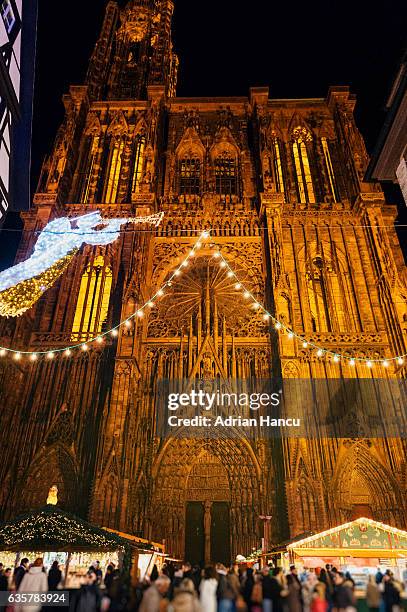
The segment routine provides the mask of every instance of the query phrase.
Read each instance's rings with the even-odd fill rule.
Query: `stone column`
[[[211,561],[211,514],[212,502],[206,501],[204,504],[204,508],[205,512],[204,517],[204,524],[205,546],[205,564],[209,564]]]

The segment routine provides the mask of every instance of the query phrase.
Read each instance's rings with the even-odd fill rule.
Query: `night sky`
[[[175,48],[180,58],[178,96],[219,96],[248,95],[249,86],[270,86],[270,97],[325,97],[330,85],[349,85],[358,98],[356,118],[370,152],[373,148],[384,119],[383,108],[395,76],[405,43],[406,0],[388,0],[376,10],[373,3],[363,0],[312,0],[305,2],[282,0],[253,0],[247,3],[228,0],[175,0],[176,8],[173,24]],[[107,0],[86,0],[66,2],[40,0],[38,32],[37,67],[33,138],[32,183],[35,190],[43,158],[50,150],[63,114],[61,98],[71,84],[82,84],[88,61],[100,29]],[[390,195],[392,201],[400,201],[398,189],[391,188]],[[7,225],[17,223],[13,217]]]

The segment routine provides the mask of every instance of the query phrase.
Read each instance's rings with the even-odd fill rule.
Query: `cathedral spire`
[[[120,9],[117,2],[109,1],[101,34],[92,57],[87,79],[92,97],[101,98],[106,95],[110,99],[147,99],[147,90],[149,85],[162,85],[167,96],[174,96],[177,77],[178,59],[173,51],[171,33],[171,26],[174,7],[172,0],[130,0]]]

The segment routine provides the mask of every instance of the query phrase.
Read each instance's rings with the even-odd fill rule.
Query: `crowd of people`
[[[159,573],[155,565],[150,577],[133,587],[113,564],[108,565],[104,573],[98,561],[87,570],[84,582],[78,590],[70,592],[70,611],[75,612],[351,612],[356,609],[355,583],[350,574],[339,571],[330,565],[312,570],[305,569],[299,573],[294,565],[286,574],[281,568],[264,567],[260,570],[237,564],[227,569],[223,564],[202,568],[185,563],[181,566],[165,564]],[[31,563],[25,557],[14,571],[0,564],[0,591],[12,589],[17,592],[40,592],[55,591],[62,586],[63,574],[56,560],[47,573],[40,557]],[[390,570],[383,573],[378,569],[376,575],[370,574],[365,594],[367,606],[372,612],[399,612],[401,608],[403,587]],[[19,606],[11,608],[17,612],[40,612],[41,606]]]

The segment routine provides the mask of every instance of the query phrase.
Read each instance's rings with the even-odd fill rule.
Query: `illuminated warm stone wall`
[[[44,166],[34,208],[24,215],[25,230],[18,257],[21,261],[31,252],[36,231],[58,214],[77,215],[98,209],[111,218],[165,211],[164,223],[152,232],[125,232],[112,246],[83,247],[61,278],[21,320],[1,322],[0,341],[35,350],[81,341],[127,317],[158,288],[195,243],[198,232],[211,227],[212,238],[257,298],[293,329],[316,343],[354,356],[383,358],[404,353],[406,305],[405,266],[393,226],[396,208],[386,203],[379,187],[362,182],[368,156],[353,117],[355,100],[347,88],[331,88],[326,99],[280,100],[270,98],[267,89],[253,88],[248,97],[186,99],[173,97],[177,62],[170,41],[171,1],[131,2],[121,16],[114,2],[109,2],[101,37],[91,62],[86,85],[72,88],[64,98],[66,113],[52,152]],[[262,440],[159,440],[155,435],[155,385],[158,378],[235,376],[303,378],[404,376],[404,371],[337,364],[320,359],[285,336],[272,334],[260,316],[235,295],[227,278],[219,274],[204,247],[182,281],[151,313],[102,347],[62,360],[1,364],[0,389],[2,444],[0,509],[4,516],[43,504],[50,484],[58,484],[62,504],[97,523],[158,540],[164,538],[175,557],[184,556],[186,503],[229,504],[231,554],[250,552],[263,533],[258,516],[272,514],[274,541],[310,530],[316,531],[348,520],[362,507],[374,518],[400,527],[407,526],[405,440],[317,439],[273,443]],[[117,36],[116,52],[112,53],[112,35]]]

